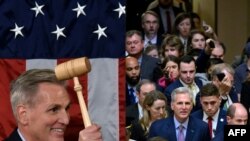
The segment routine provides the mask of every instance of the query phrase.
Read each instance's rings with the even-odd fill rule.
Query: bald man
[[[248,118],[248,114],[246,108],[240,103],[234,103],[230,105],[227,111],[227,124],[230,125],[246,125],[247,123]],[[223,141],[224,139],[224,132],[220,132],[217,136],[214,137],[212,141]]]
[[[219,59],[224,60],[225,52],[226,54],[226,49],[223,43],[219,42],[215,42],[215,48],[212,50],[210,58],[221,58]]]
[[[140,67],[137,58],[130,56],[129,56],[125,58],[126,64],[126,95],[126,104],[127,106],[135,103],[138,102],[138,98],[136,96],[136,88],[135,88],[138,83],[139,83],[140,79]]]

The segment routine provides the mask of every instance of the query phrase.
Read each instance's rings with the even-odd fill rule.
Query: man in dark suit
[[[202,107],[203,108],[191,114],[193,116],[204,121],[208,123],[211,138],[212,138],[218,134],[220,132],[224,130],[224,125],[226,125],[226,110],[225,112],[222,108],[221,110],[220,107],[221,100],[218,88],[213,84],[209,83],[207,84],[201,88],[200,95],[200,100]]]
[[[139,120],[143,115],[143,109],[142,111],[143,102],[145,98],[146,94],[156,89],[156,87],[154,83],[146,79],[143,80],[142,79],[136,87],[136,92],[138,100],[139,100],[138,103],[133,104],[127,107],[126,108],[126,126],[129,126],[133,120]]]
[[[171,98],[171,94],[173,90],[179,87],[184,87],[182,86],[189,88],[193,93],[193,101],[195,105],[195,106],[193,109],[193,111],[197,110],[201,108],[199,103],[200,103],[198,94],[202,86],[203,86],[202,81],[195,77],[196,70],[195,61],[193,57],[189,56],[186,55],[181,58],[179,64],[179,75],[180,73],[179,79],[176,80],[171,84],[167,87],[164,93],[168,99],[169,103],[170,103]]]
[[[152,81],[154,80],[154,73],[157,68],[158,70],[158,65],[160,61],[159,59],[143,54],[144,48],[144,44],[141,32],[137,30],[131,30],[126,32],[126,39],[125,44],[126,42],[126,51],[128,54],[128,56],[131,56],[137,58],[140,65],[141,75],[141,79],[148,79]]]
[[[155,12],[159,15],[159,22],[160,26],[159,29],[159,33],[160,35],[167,34],[172,34],[173,25],[176,17],[179,13],[183,12],[183,10],[174,6],[173,5],[173,0],[158,0],[158,3],[154,6],[150,7],[149,5],[148,10],[151,10]],[[163,18],[164,17],[166,18]]]
[[[246,125],[248,120],[248,114],[246,108],[240,103],[233,103],[233,104],[229,106],[227,113],[227,121],[228,125]],[[222,130],[221,132],[212,139],[212,141],[224,141],[224,131]]]
[[[220,95],[222,99],[221,105],[221,109],[222,108],[227,111],[227,108],[233,103],[239,102],[237,93],[234,86],[234,69],[229,64],[225,63],[221,63],[213,66],[211,74],[212,83],[219,89]]]
[[[158,14],[153,11],[148,10],[142,14],[141,23],[143,31],[144,49],[151,45],[156,45],[158,50],[160,50],[160,46],[163,39],[163,36],[159,34],[158,35],[159,23],[159,18]]]
[[[64,133],[69,122],[69,115],[68,111],[70,106],[70,99],[67,91],[65,87],[65,83],[58,80],[53,70],[45,69],[33,69],[26,72],[21,75],[12,83],[11,88],[11,104],[15,118],[17,122],[17,128],[13,132],[5,141],[39,141],[37,140],[44,141],[64,141]],[[80,131],[78,141],[87,141],[102,140],[101,137],[100,127],[96,125],[91,125]]]
[[[136,85],[139,83],[140,79],[140,67],[137,58],[131,56],[127,56],[125,60],[126,76],[126,106],[128,106],[134,104],[138,102],[138,99],[136,95]]]
[[[193,107],[193,97],[192,93],[188,88],[184,87],[180,87],[172,91],[171,108],[173,111],[173,116],[167,117],[169,118],[159,120],[154,122],[151,126],[149,130],[149,138],[157,136],[163,137],[169,141],[181,141],[179,140],[186,141],[210,141],[209,131],[208,126],[206,123],[199,119],[190,116],[191,111]]]

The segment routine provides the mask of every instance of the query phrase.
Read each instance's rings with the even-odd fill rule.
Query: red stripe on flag
[[[120,141],[125,141],[125,134],[126,136],[125,131],[125,59],[119,59],[119,129]]]
[[[1,76],[0,83],[0,105],[1,103],[0,110],[1,115],[0,118],[0,140],[2,140],[8,136],[16,127],[16,123],[13,115],[12,112],[10,101],[10,83],[12,80],[17,78],[21,73],[25,71],[25,67],[26,65],[25,60],[4,59],[0,59],[0,72]]]

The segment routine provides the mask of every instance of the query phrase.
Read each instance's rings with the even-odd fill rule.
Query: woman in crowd
[[[161,65],[161,67],[163,75],[162,77],[158,79],[157,84],[157,89],[163,92],[164,92],[165,88],[168,86],[179,77],[179,71],[178,66],[179,62],[179,58],[175,56],[171,55],[170,55],[164,59]]]
[[[191,31],[193,28],[194,27],[193,22],[190,15],[187,13],[180,13],[176,18],[174,24],[174,31],[173,33],[178,36],[181,40],[181,41],[184,46],[184,54],[187,54],[187,41]]]
[[[170,55],[176,56],[177,57],[181,57],[183,55],[183,51],[184,47],[179,37],[175,35],[169,35],[167,36],[166,36],[162,42],[161,47],[161,56],[163,61],[164,59],[164,58]]]
[[[132,124],[130,128],[131,135],[130,138],[135,140],[138,141],[146,141],[148,136],[148,132],[151,124],[156,120],[160,119],[165,118],[168,116],[167,107],[167,99],[164,94],[156,90],[148,93],[145,98],[143,104],[143,117],[138,121],[136,121],[132,122]]]

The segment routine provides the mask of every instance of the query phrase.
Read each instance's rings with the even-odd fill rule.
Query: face
[[[223,60],[224,58],[224,52],[222,46],[221,48],[221,44],[220,46],[217,42],[215,45],[215,47],[212,51],[210,58],[219,58]]]
[[[154,50],[151,50],[150,53],[149,51],[147,55],[151,56],[155,58],[159,58],[158,52],[155,48]]]
[[[164,71],[164,73],[169,75],[169,78],[175,79],[179,77],[179,75],[178,64],[172,61],[168,61],[163,71]]]
[[[195,76],[195,71],[196,73],[195,68],[195,64],[193,60],[192,62],[188,63],[181,62],[180,65],[180,78],[184,83],[188,85],[193,83]]]
[[[178,57],[179,57],[179,51],[174,47],[167,45],[166,45],[164,54],[166,57],[170,55],[172,55]]]
[[[145,98],[146,94],[156,89],[154,85],[152,84],[145,84],[141,86],[140,93],[137,93],[138,98],[139,100],[139,104],[142,105],[143,105],[143,102]]]
[[[201,34],[198,33],[194,35],[191,42],[192,48],[204,49],[205,47],[205,37]]]
[[[140,55],[142,53],[144,45],[143,46],[143,41],[139,35],[135,34],[130,37],[126,37],[126,51],[127,51],[129,55],[134,56]]]
[[[151,107],[147,107],[147,109],[150,113],[151,119],[153,121],[159,119],[164,118],[164,117],[166,114],[166,108],[165,110],[166,105],[165,101],[160,99],[159,99],[155,101],[154,101],[153,105]]]
[[[244,111],[242,106],[241,108],[236,108],[235,114],[234,117],[231,117],[227,116],[227,121],[229,125],[245,125],[247,124],[248,116],[248,115],[245,109]]]
[[[139,64],[136,58],[129,57],[131,58],[126,58],[126,80],[127,80],[129,84],[134,85],[135,85],[139,82],[140,78],[140,69]]]
[[[68,110],[69,110],[70,100],[67,91],[61,86],[49,83],[42,83],[39,85],[39,89],[37,95],[37,102],[35,106],[29,107],[26,109],[27,127],[27,133],[30,133],[31,136],[27,136],[28,141],[29,140],[44,141],[63,141],[64,139],[64,134],[66,127],[69,123],[69,119],[70,121]]]
[[[220,106],[220,102],[221,102],[220,98],[216,96],[204,96],[200,98],[201,103],[203,111],[209,116],[212,117],[215,115],[218,110]]]
[[[190,18],[187,18],[185,19],[177,25],[179,26],[177,27],[179,32],[181,36],[187,38],[189,36],[191,28],[191,23]]]
[[[148,14],[147,13],[144,17],[144,20],[142,24],[142,28],[144,29],[145,34],[156,35],[158,31],[159,27],[159,24],[157,19],[154,15]]]
[[[174,112],[174,114],[177,120],[182,123],[182,122],[186,121],[186,120],[190,114],[191,111],[193,106],[192,104],[192,100],[187,93],[178,93],[180,94],[176,94],[175,100],[171,102],[171,107]]]

